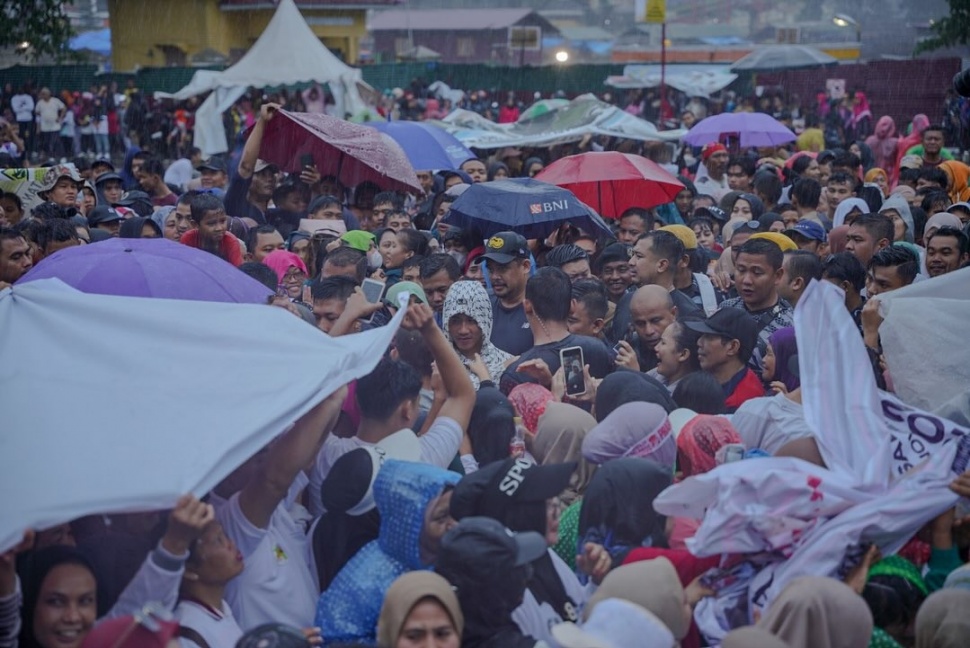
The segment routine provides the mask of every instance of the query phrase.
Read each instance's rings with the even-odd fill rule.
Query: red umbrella
[[[345,121],[325,114],[292,112],[279,110],[274,119],[267,124],[260,150],[260,158],[277,165],[286,172],[299,174],[308,156],[312,156],[313,162],[322,176],[335,176],[344,186],[351,187],[365,181],[375,182],[384,190],[393,190],[421,194],[423,190],[406,155],[397,143],[375,129]]]
[[[676,177],[652,161],[636,155],[613,152],[590,152],[563,158],[552,163],[534,177],[536,179],[568,189],[583,202],[592,207],[605,218],[618,218],[627,209],[633,207],[647,208],[671,202],[685,187]]]

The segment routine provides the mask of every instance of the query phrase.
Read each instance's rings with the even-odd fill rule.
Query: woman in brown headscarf
[[[546,405],[544,413],[539,418],[532,450],[535,458],[541,465],[577,462],[578,466],[574,473],[569,486],[560,496],[563,506],[567,507],[582,496],[597,467],[586,461],[582,455],[582,444],[586,435],[597,423],[591,415],[578,407],[563,403],[551,402]]]
[[[873,629],[872,615],[864,599],[843,583],[832,578],[816,577],[800,577],[789,583],[768,609],[757,625],[783,640],[793,648],[864,648],[868,646]]]
[[[916,648],[954,648],[966,646],[970,640],[970,620],[967,615],[970,610],[970,591],[956,588],[947,588],[934,593],[924,602],[916,616],[915,630]]]
[[[464,619],[455,593],[449,582],[436,573],[428,571],[415,571],[406,573],[394,581],[386,593],[377,626],[377,638],[379,645],[388,648],[407,648],[411,646],[423,646],[429,637],[433,637],[440,648],[460,648]]]

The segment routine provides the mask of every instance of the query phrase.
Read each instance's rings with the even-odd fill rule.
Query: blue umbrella
[[[452,135],[438,127],[420,122],[408,121],[394,121],[392,122],[368,122],[364,124],[373,127],[386,134],[398,143],[405,153],[415,170],[425,170],[458,169],[461,163],[476,156]]]
[[[502,231],[515,231],[529,239],[543,239],[567,222],[596,236],[613,236],[610,228],[592,208],[582,202],[571,192],[566,189],[530,178],[517,178],[473,184],[453,202],[450,210],[442,222],[464,229],[476,231],[486,238]]]
[[[111,44],[111,35],[110,28],[105,28],[99,30],[84,32],[70,39],[69,44],[69,48],[74,51],[81,51],[86,50],[91,51],[103,56],[110,56],[112,47]]]

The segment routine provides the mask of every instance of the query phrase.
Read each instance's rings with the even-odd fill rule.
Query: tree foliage
[[[916,53],[932,51],[938,49],[960,45],[967,45],[970,40],[970,0],[947,0],[949,7],[949,15],[935,22],[930,26],[934,36],[920,42],[916,48]]]
[[[66,3],[61,0],[0,0],[0,47],[12,47],[31,60],[47,57],[51,57],[58,61],[74,58],[74,53],[69,50],[68,46],[73,30],[63,8]]]

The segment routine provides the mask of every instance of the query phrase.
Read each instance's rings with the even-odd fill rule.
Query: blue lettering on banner
[[[888,429],[896,441],[893,452],[894,469],[897,474],[904,474],[922,461],[926,459],[938,448],[953,440],[959,440],[960,446],[957,459],[954,463],[954,471],[962,453],[966,456],[961,460],[965,466],[970,455],[970,431],[926,412],[914,409],[895,399],[884,398],[881,402]]]

